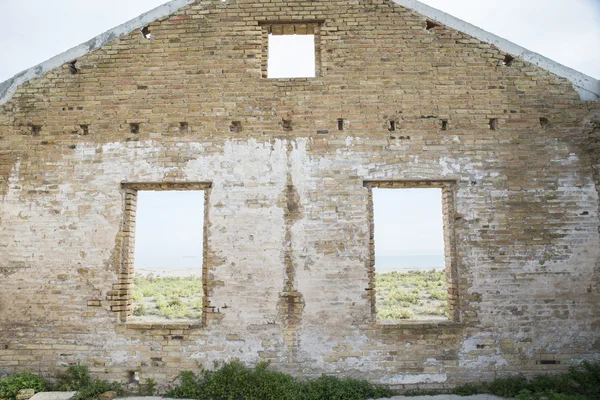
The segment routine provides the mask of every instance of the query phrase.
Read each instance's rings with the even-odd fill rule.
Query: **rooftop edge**
[[[529,50],[509,41],[416,0],[391,0],[396,4],[411,10],[451,28],[464,33],[484,42],[495,46],[501,50],[538,66],[554,74],[567,79],[572,82],[574,89],[579,93],[581,100],[600,100],[600,81]],[[110,42],[137,29],[142,28],[150,23],[167,16],[196,1],[197,0],[172,0],[127,22],[107,31],[84,43],[70,49],[46,61],[19,73],[6,81],[0,83],[0,105],[7,103],[21,85],[31,80],[42,76],[46,73],[101,47]]]
[[[451,15],[415,0],[391,0],[396,4],[414,11],[439,23],[466,34],[484,42],[493,45],[504,52],[540,67],[554,74],[567,79],[572,82],[574,89],[579,93],[581,100],[596,100],[600,99],[600,81],[594,78],[559,63],[491,33],[469,23],[461,20]]]

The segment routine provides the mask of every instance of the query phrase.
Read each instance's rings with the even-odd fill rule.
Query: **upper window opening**
[[[177,191],[146,191],[137,192],[134,269],[133,315],[144,321],[151,321],[191,319],[199,320],[202,316],[203,304],[203,248],[204,206],[205,198],[203,190]]]
[[[313,22],[309,23],[295,23],[269,24],[263,25],[264,44],[263,53],[263,77],[272,78],[312,78],[319,75],[319,34],[318,23]]]
[[[268,78],[308,78],[316,76],[314,35],[276,35],[270,34],[268,44],[269,48],[268,55]]]

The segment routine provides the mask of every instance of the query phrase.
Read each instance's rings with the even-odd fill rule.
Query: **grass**
[[[201,316],[203,305],[202,297],[203,291],[202,277],[188,277],[184,278],[174,277],[147,277],[137,276],[134,280],[134,290],[133,295],[134,307],[133,315],[140,317],[144,317],[151,316],[168,319],[199,319]]]
[[[376,274],[376,282],[377,298],[376,302],[377,316],[380,321],[388,321],[412,319],[423,319],[442,318],[446,316],[447,289],[444,271],[431,270],[433,271],[410,271],[401,273],[396,271]]]
[[[410,271],[403,273],[397,272],[381,273],[376,275],[377,300],[376,304],[378,319],[382,321],[390,321],[412,319],[440,319],[446,316],[447,289],[444,271]],[[133,295],[134,305],[134,315],[143,319],[200,319],[203,306],[203,293],[202,278],[198,277],[181,278],[177,277],[149,277],[137,276],[134,280],[134,291]]]

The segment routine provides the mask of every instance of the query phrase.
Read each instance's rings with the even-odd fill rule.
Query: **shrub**
[[[480,386],[472,383],[468,383],[457,387],[452,391],[452,395],[453,394],[461,396],[468,396],[473,395],[484,392],[484,389]]]
[[[305,387],[302,389],[303,396],[298,398],[304,400],[359,400],[371,398],[391,397],[391,391],[381,386],[375,385],[363,380],[359,380],[348,378],[342,379],[335,377],[324,375],[317,379],[300,384]]]
[[[323,376],[315,380],[304,382],[297,381],[289,375],[282,373],[270,371],[267,363],[260,363],[254,368],[247,368],[238,361],[230,361],[214,371],[203,371],[198,375],[186,370],[180,374],[180,385],[166,394],[167,397],[178,398],[210,399],[281,400],[361,400],[374,397],[383,397],[391,395],[390,391],[382,387],[374,385],[364,381]]]
[[[514,397],[518,395],[522,390],[528,387],[528,382],[526,378],[520,375],[516,376],[501,378],[496,379],[488,384],[488,388],[491,393],[498,396],[505,397]]]
[[[110,382],[98,379],[92,379],[91,375],[87,366],[79,365],[70,366],[64,374],[60,374],[57,378],[57,383],[53,389],[59,391],[78,391],[74,400],[89,400],[96,399],[98,395],[107,391],[115,391],[119,396],[125,393],[118,382]]]
[[[113,391],[117,393],[117,395],[122,396],[124,393],[120,383],[116,382],[110,382],[98,379],[94,379],[87,385],[83,387],[78,391],[73,400],[92,400],[97,399],[98,395],[108,391]]]
[[[49,386],[47,382],[42,378],[29,372],[24,372],[19,374],[0,380],[0,398],[15,399],[18,392],[23,389],[33,389],[37,392],[45,391]]]
[[[53,389],[57,391],[77,391],[84,387],[90,385],[91,381],[91,377],[87,366],[78,364],[73,366],[68,367],[67,371],[63,374],[58,374],[57,381]]]
[[[147,378],[144,384],[140,386],[139,394],[143,396],[152,396],[156,394],[157,390],[157,384],[155,380],[150,378]]]
[[[453,389],[453,394],[466,395],[481,393],[489,393],[504,397],[515,397],[520,400],[569,400],[600,399],[600,363],[594,364],[584,362],[578,367],[572,367],[565,373],[558,375],[539,375],[530,380],[520,376],[500,378],[488,383],[478,384],[466,384]]]

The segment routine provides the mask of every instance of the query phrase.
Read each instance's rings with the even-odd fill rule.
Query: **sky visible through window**
[[[375,240],[375,267],[378,272],[386,272],[394,270],[444,268],[444,252],[442,202],[441,189],[387,189],[373,188]],[[202,266],[204,211],[204,191],[139,191],[138,196],[135,248],[135,270],[142,273],[148,271],[164,271],[160,274],[175,276],[200,275]]]
[[[387,272],[395,270],[428,269],[444,269],[444,262],[443,216],[442,205],[442,190],[438,188],[423,188],[413,189],[397,188],[391,189],[373,188],[374,229],[375,245],[375,268],[377,272]]]
[[[204,202],[204,191],[139,191],[137,203],[135,245],[135,271],[140,273],[153,272],[161,275],[178,276],[201,275],[203,250]]]
[[[315,48],[314,35],[274,35],[270,34],[268,46],[268,78],[286,78],[315,77]]]

